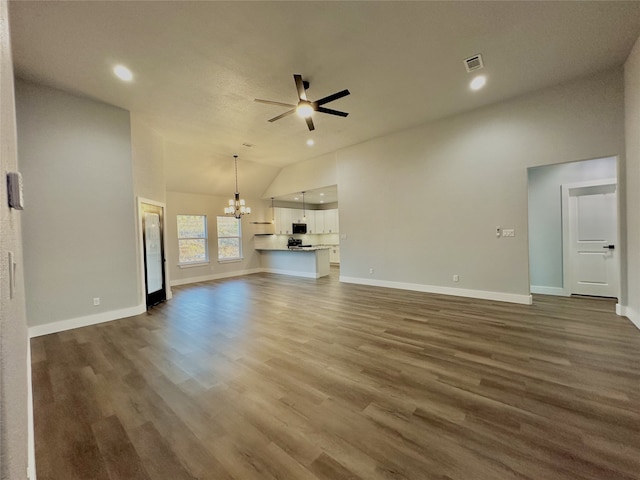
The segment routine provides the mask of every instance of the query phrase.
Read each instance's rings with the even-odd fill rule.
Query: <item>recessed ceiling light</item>
[[[306,142],[307,145],[309,146],[313,146],[315,142],[314,141],[313,139],[308,139]]]
[[[113,70],[116,76],[122,80],[125,81],[130,81],[133,79],[133,75],[131,71],[126,67],[121,65],[116,65]]]
[[[299,197],[294,197],[294,200],[299,200]]]
[[[325,194],[324,193],[320,193],[320,196],[324,196]]]
[[[486,76],[482,75],[478,75],[480,76],[477,76],[472,80],[470,84],[470,88],[473,90],[478,90],[482,88],[486,83]]]
[[[320,202],[321,204],[324,203],[324,200],[321,200]]]

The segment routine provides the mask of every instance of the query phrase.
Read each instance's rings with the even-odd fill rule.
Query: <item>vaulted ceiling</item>
[[[239,154],[240,184],[244,196],[261,196],[281,167],[412,126],[449,116],[622,64],[640,33],[640,2],[407,2],[393,1],[215,2],[15,1],[10,3],[10,23],[16,75],[125,108],[165,138],[168,190],[227,195],[232,191],[233,153]],[[299,73],[310,82],[309,97],[313,100],[348,87],[352,94],[331,104],[333,108],[351,113],[347,118],[315,114],[316,131],[309,132],[303,120],[293,115],[272,123],[266,121],[287,109],[253,102],[255,97],[291,103],[297,102],[292,74]],[[473,93],[467,86],[473,75],[466,72],[462,60],[479,52],[485,61],[486,88]],[[126,64],[134,73],[134,81],[124,84],[111,73],[115,64]],[[306,145],[310,137],[316,142],[312,148]]]

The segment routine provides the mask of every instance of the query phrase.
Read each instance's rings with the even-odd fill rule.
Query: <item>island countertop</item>
[[[290,248],[286,247],[264,248],[256,248],[257,251],[313,251],[329,249],[332,247],[326,246],[312,246],[310,247],[298,247]]]

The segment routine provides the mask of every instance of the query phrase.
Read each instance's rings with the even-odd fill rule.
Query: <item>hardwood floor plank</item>
[[[109,478],[112,480],[151,480],[142,464],[142,462],[120,422],[117,416],[113,415],[93,423],[92,428],[95,436],[103,459],[109,472]]]
[[[161,435],[150,421],[147,423],[134,429],[130,434],[131,440],[143,464],[151,479],[156,479],[165,478],[175,480],[195,480],[196,478],[187,471]]]
[[[536,296],[530,306],[339,283],[335,267],[330,276],[317,280],[258,274],[173,288],[174,298],[139,316],[32,339],[32,369],[38,478],[49,480],[148,478],[156,480],[273,480],[353,479],[380,480],[640,480],[640,332],[625,318],[616,316],[614,300]]]

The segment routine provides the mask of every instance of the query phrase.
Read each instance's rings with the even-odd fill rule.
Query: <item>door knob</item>
[[[605,249],[614,250],[615,248],[615,246],[613,245],[606,245],[602,247]]]

